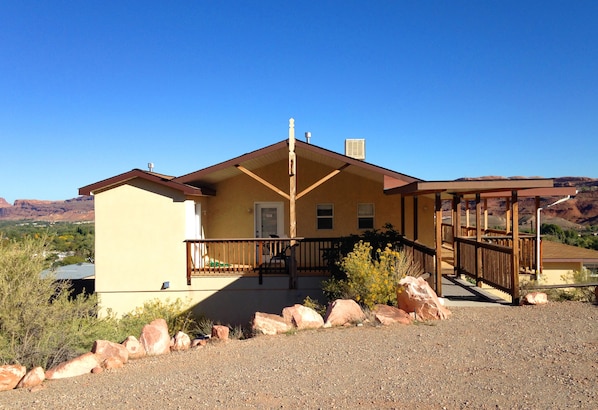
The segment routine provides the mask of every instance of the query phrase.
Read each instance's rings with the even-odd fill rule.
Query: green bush
[[[341,262],[354,248],[359,241],[368,242],[372,247],[372,258],[376,258],[375,250],[381,249],[390,244],[395,250],[400,250],[402,236],[399,232],[395,230],[392,224],[386,223],[383,230],[374,229],[365,231],[360,235],[350,235],[339,239],[332,242],[330,248],[325,250],[323,257],[333,278],[338,279],[346,279],[346,274],[341,268]],[[344,292],[340,288],[339,292]]]
[[[0,237],[0,362],[5,363],[18,363],[27,367],[41,366],[47,368],[76,356],[89,349],[89,339],[96,324],[97,303],[95,297],[86,297],[82,295],[72,298],[70,286],[62,282],[56,282],[52,276],[43,277],[39,274],[49,266],[45,256],[49,250],[50,237],[42,235],[38,238],[28,237],[18,241]]]
[[[189,333],[196,328],[196,321],[188,307],[189,303],[185,303],[178,297],[175,301],[168,300],[164,301],[157,299],[145,302],[143,306],[137,308],[131,312],[124,315],[118,320],[119,335],[116,340],[122,341],[130,335],[136,336],[140,334],[143,326],[156,319],[163,318],[167,323],[170,334],[180,331]]]
[[[383,250],[379,248],[374,251],[373,247],[367,242],[359,241],[348,255],[341,260],[340,267],[345,274],[347,279],[340,279],[332,278],[324,282],[323,289],[329,300],[340,298],[346,299],[350,298],[371,309],[377,304],[384,304],[395,305],[398,282],[407,275],[414,275],[418,270],[409,256],[392,248],[389,243]]]

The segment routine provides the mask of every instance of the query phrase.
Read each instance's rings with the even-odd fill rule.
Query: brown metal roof
[[[209,186],[242,173],[236,166],[240,165],[251,171],[276,162],[288,159],[288,140],[284,140],[274,144],[209,167],[173,179],[181,183],[191,184],[195,186]],[[332,169],[338,169],[345,165],[349,164],[343,171],[374,180],[379,180],[387,186],[396,186],[410,183],[419,179],[362,161],[301,141],[295,141],[295,152],[299,159],[304,158],[328,166]]]
[[[573,195],[577,192],[574,187],[558,188],[553,188],[553,179],[532,178],[534,179],[509,179],[475,180],[433,181],[418,181],[402,186],[385,190],[386,194],[393,195],[397,194],[405,196],[426,195],[432,195],[440,192],[442,199],[451,199],[454,195],[458,195],[464,198],[474,198],[478,192],[483,198],[510,196],[512,191],[517,191],[519,196],[523,197],[542,196],[556,196]]]
[[[129,181],[138,178],[150,181],[158,184],[181,192],[189,196],[196,196],[213,195],[213,191],[202,189],[174,181],[172,176],[169,176],[137,169],[132,170],[112,177],[80,188],[78,193],[81,195],[91,195],[118,186],[125,184]]]
[[[543,240],[542,243],[543,256],[542,257],[544,261],[555,262],[571,262],[571,261],[587,263],[598,263],[598,251],[559,243],[547,240]]]

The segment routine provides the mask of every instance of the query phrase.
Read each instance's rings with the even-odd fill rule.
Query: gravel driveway
[[[0,408],[13,409],[121,409],[164,408],[192,409],[199,408],[316,408],[489,409],[533,409],[598,408],[598,307],[590,304],[564,302],[538,306],[510,307],[468,307],[452,308],[453,315],[446,321],[403,326],[379,327],[369,326],[315,330],[275,336],[261,336],[247,340],[213,344],[201,349],[130,362],[121,369],[82,377],[45,382],[45,388],[39,391],[16,390],[0,393]]]

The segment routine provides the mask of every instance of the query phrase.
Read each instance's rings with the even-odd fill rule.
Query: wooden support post
[[[405,236],[406,232],[405,227],[405,198],[402,194],[400,199],[401,209],[401,216],[400,214],[401,220],[401,224],[400,231],[403,236]]]
[[[458,251],[459,253],[458,247],[456,242],[456,238],[461,236],[461,199],[458,195],[454,195],[453,200],[453,251],[454,271],[455,277],[458,273],[458,264],[459,258]]]
[[[290,239],[290,251],[289,282],[289,289],[297,289],[297,270],[295,256],[296,258],[296,241],[295,239],[297,235],[296,228],[297,228],[296,217],[296,174],[297,166],[296,162],[295,145],[294,118],[289,119],[289,165],[288,169],[289,177],[289,193]]]
[[[414,214],[413,223],[413,240],[416,241],[418,240],[418,198],[417,196],[413,196],[413,216]]]
[[[435,241],[436,259],[435,273],[436,275],[436,283],[435,281],[436,288],[435,290],[438,296],[442,296],[442,214],[441,197],[440,193],[435,193],[435,225],[436,237]]]
[[[475,205],[476,217],[476,243],[477,241],[476,250],[476,283],[478,287],[482,287],[483,282],[482,280],[483,276],[482,253],[482,249],[479,244],[482,240],[481,214],[481,198],[479,193],[476,193]]]
[[[466,226],[468,229],[470,226],[470,203],[467,199],[465,202],[466,206],[465,210]]]
[[[512,191],[512,232],[513,230],[512,239],[513,242],[512,247],[512,280],[512,287],[511,291],[512,295],[512,305],[519,305],[520,300],[519,277],[519,235],[518,212],[518,195],[517,191]]]
[[[484,202],[484,231],[487,231],[488,229],[488,207],[487,200],[485,197]]]
[[[511,200],[510,198],[506,198],[506,211],[505,216],[506,224],[505,228],[506,234],[509,234],[511,231]]]

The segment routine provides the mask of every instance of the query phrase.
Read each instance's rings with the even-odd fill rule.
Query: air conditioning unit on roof
[[[365,160],[365,139],[345,139],[345,155],[352,158],[360,160]]]

